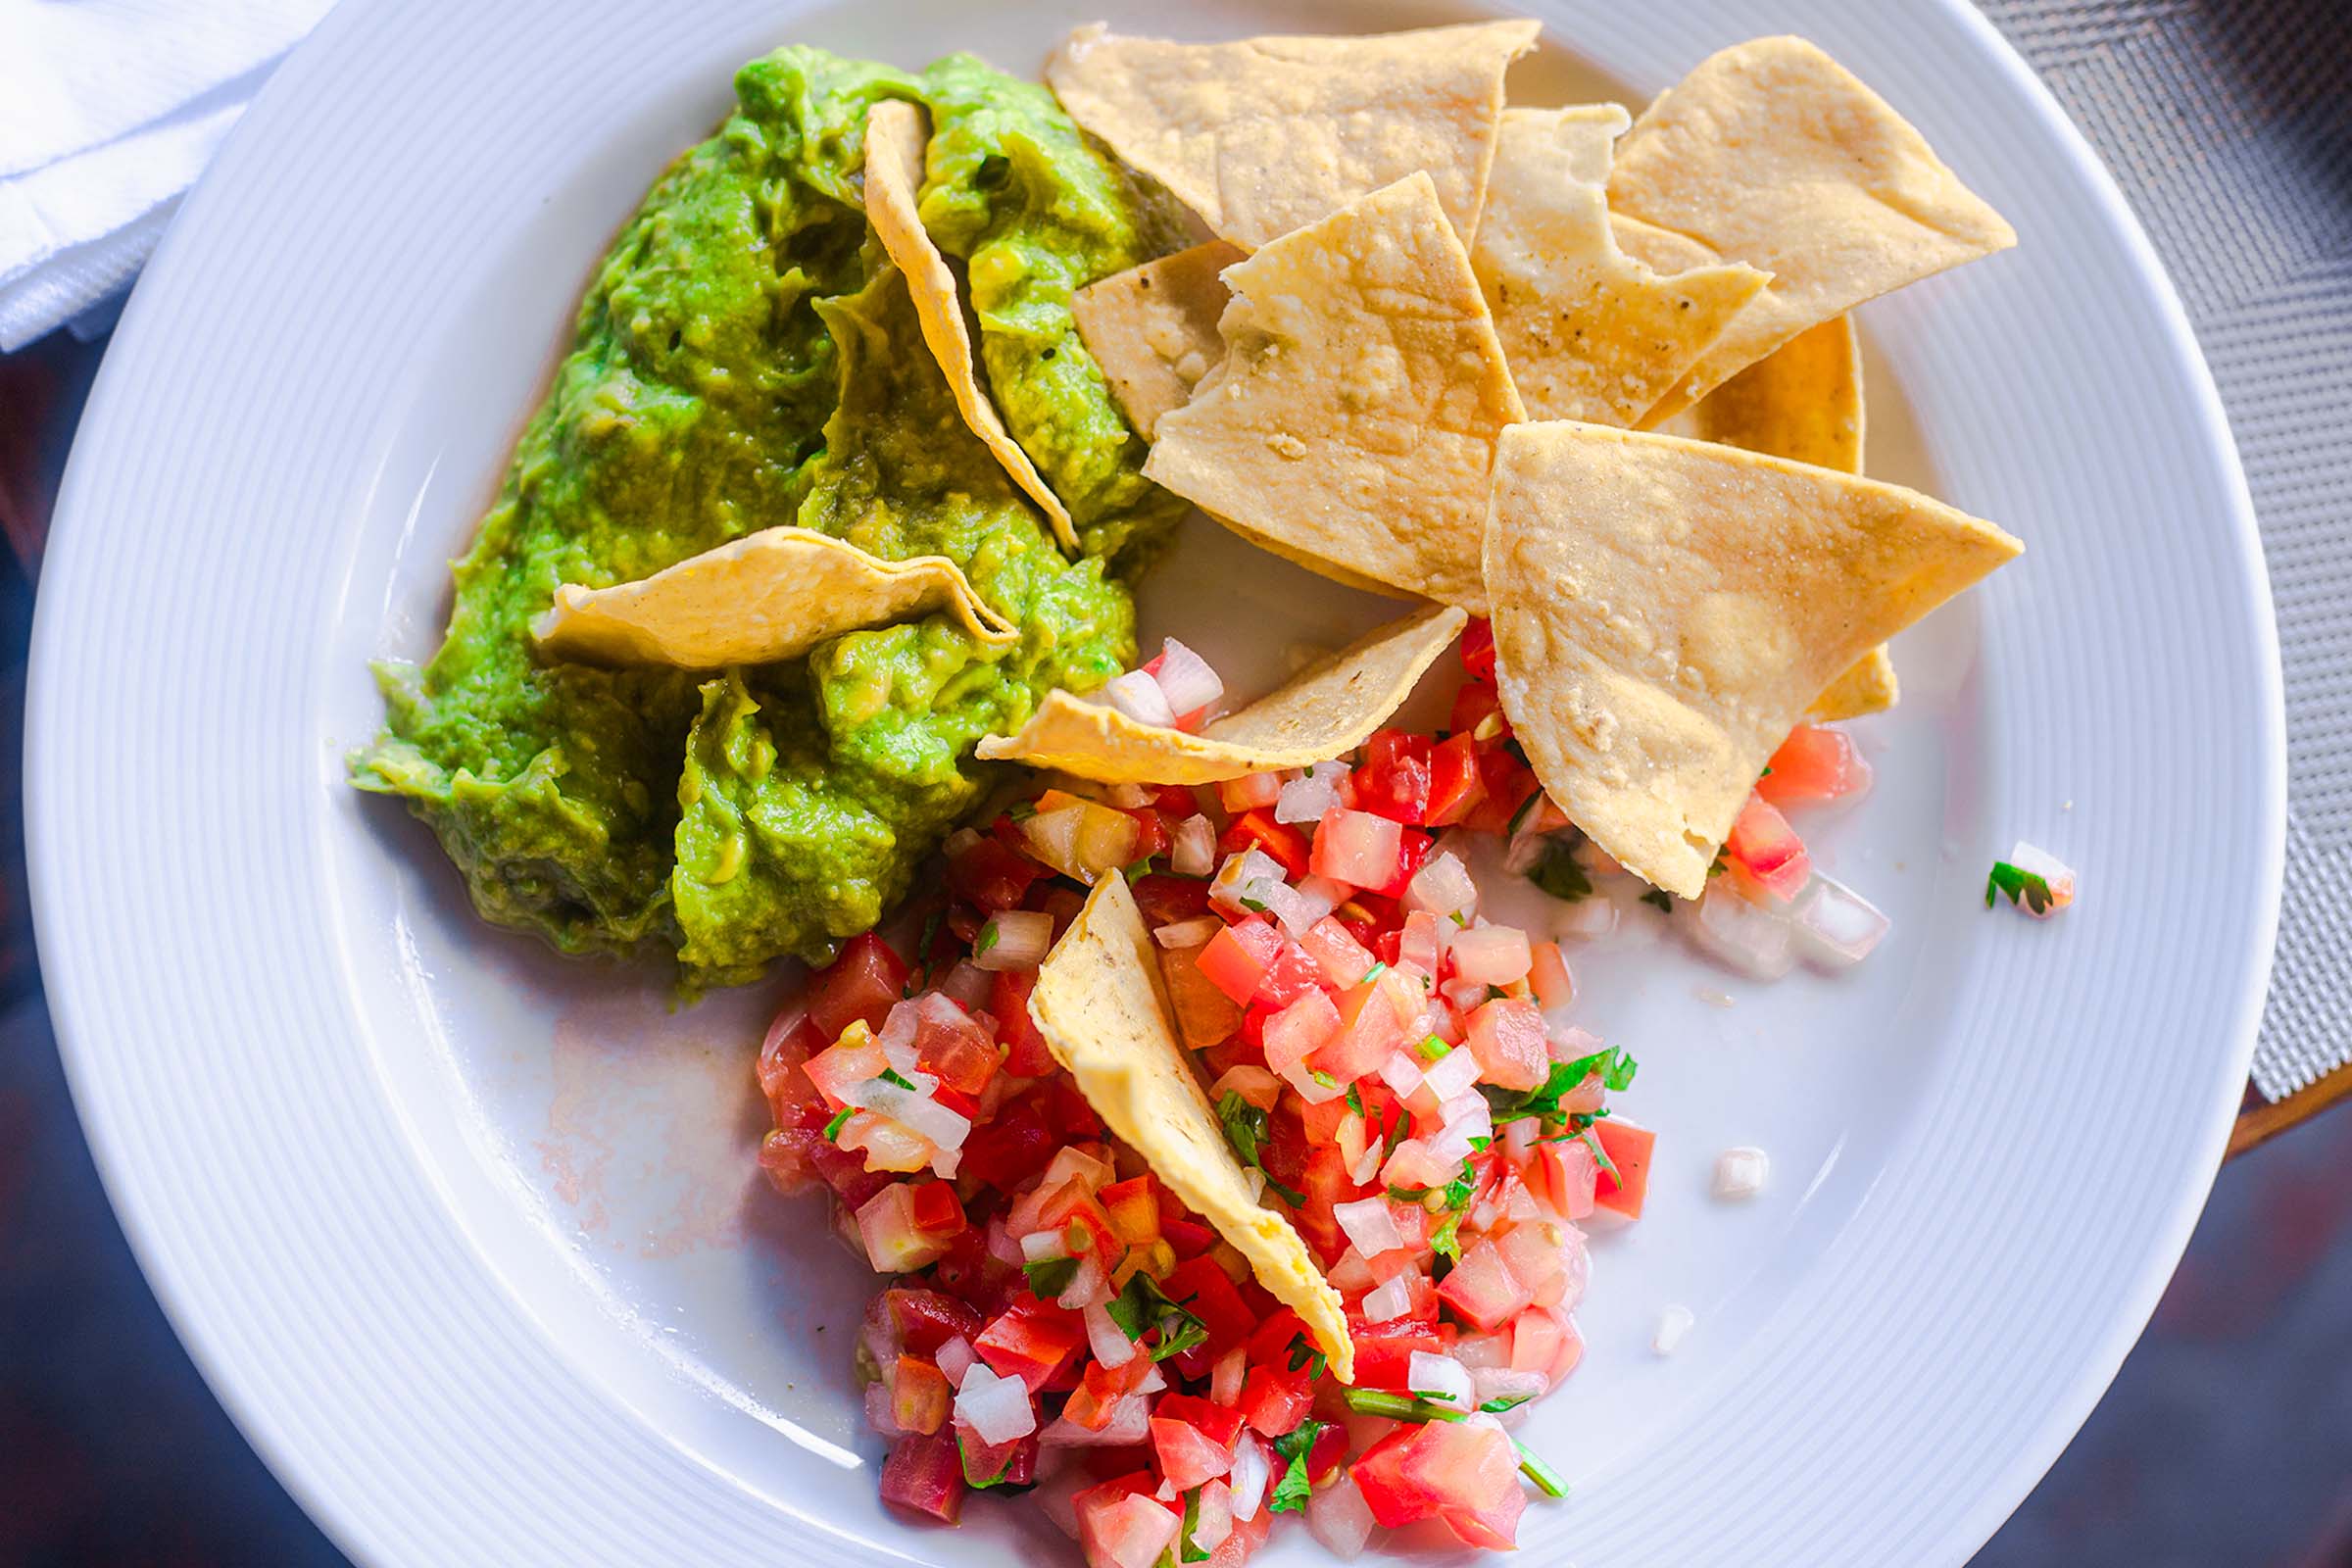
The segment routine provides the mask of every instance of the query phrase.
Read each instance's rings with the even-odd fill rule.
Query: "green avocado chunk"
[[[539,933],[571,954],[672,948],[688,990],[751,979],[779,955],[821,961],[905,891],[915,866],[985,791],[988,772],[969,754],[979,734],[1019,723],[1051,686],[1096,686],[1133,658],[1132,606],[1105,557],[1161,531],[1178,507],[1139,477],[1087,490],[1092,536],[1074,564],[959,419],[905,293],[862,217],[861,178],[865,112],[884,98],[926,99],[930,78],[791,46],[742,68],[734,115],[663,174],[612,245],[579,309],[573,341],[456,577],[456,602],[444,644],[425,665],[380,664],[387,727],[351,761],[357,787],[403,798],[436,832],[487,920]],[[600,587],[640,577],[754,530],[798,521],[887,557],[946,554],[1023,634],[1010,648],[980,646],[947,615],[834,638],[801,662],[702,677],[673,669],[610,669],[542,659],[528,625],[566,581]],[[963,60],[954,75],[969,115],[994,91],[1024,105],[1019,122],[988,133],[1040,150],[1023,177],[1023,206],[985,200],[973,255],[1021,253],[1066,281],[1029,300],[1030,347],[982,339],[991,373],[1025,388],[1076,345],[1067,293],[1133,261],[1160,220],[1042,91]],[[1142,460],[1088,360],[1093,388],[1074,378],[1011,426],[1034,453],[1070,443],[1053,482],[1109,455],[1114,479]],[[936,164],[926,194],[959,188]]]

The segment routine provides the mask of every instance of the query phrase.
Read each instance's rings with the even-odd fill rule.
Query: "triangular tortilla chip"
[[[597,662],[662,664],[704,670],[795,659],[831,636],[947,609],[976,639],[999,644],[1015,641],[1016,630],[985,604],[954,563],[937,555],[886,562],[823,533],[786,525],[751,534],[636,581],[596,590],[572,583],[558,587],[552,608],[537,618],[532,629],[543,652],[553,657]]]
[[[1268,245],[1224,274],[1235,295],[1220,322],[1227,355],[1185,406],[1162,415],[1145,474],[1250,535],[1269,539],[1303,560],[1483,613],[1480,541],[1494,437],[1525,416],[1464,248],[1444,219],[1428,175],[1415,173]]]
[[[1937,160],[1923,137],[1880,97],[1812,43],[1785,36],[1756,39],[1713,54],[1648,107],[1619,145],[1607,188],[1611,209],[1694,241],[1714,260],[1744,262],[1774,274],[1771,283],[1644,419],[1654,426],[1804,330],[1890,290],[2016,243],[2012,227]]]
[[[1162,413],[1183,405],[1224,353],[1216,323],[1231,294],[1219,275],[1223,269],[1243,260],[1246,253],[1224,241],[1210,241],[1107,277],[1077,291],[1071,307],[1082,341],[1100,365],[1131,425],[1149,441]]]
[[[1259,1203],[1170,1024],[1153,941],[1124,876],[1100,878],[1084,907],[1038,970],[1028,1011],[1056,1060],[1072,1074],[1087,1102],[1116,1135],[1140,1154],[1157,1177],[1248,1259],[1261,1284],[1305,1321],[1341,1383],[1353,1382],[1352,1346],[1341,1298],[1323,1277],[1309,1250],[1288,1219]]]
[[[1076,29],[1047,66],[1048,81],[1075,120],[1195,210],[1218,236],[1250,250],[1417,171],[1430,173],[1443,211],[1466,240],[1478,225],[1509,62],[1533,46],[1541,27],[1535,21],[1510,21],[1355,37],[1273,36],[1213,45],[1110,35],[1100,23]]]
[[[1330,760],[1360,747],[1409,696],[1420,677],[1460,632],[1468,617],[1458,609],[1433,605],[1381,628],[1314,664],[1272,693],[1195,733],[1142,724],[1104,704],[1086,702],[1060,690],[1052,692],[1017,736],[983,738],[977,752],[982,759],[1010,759],[1105,783],[1201,784]]]
[[[892,99],[872,106],[866,125],[865,201],[867,217],[889,257],[906,277],[924,339],[941,368],[964,422],[999,461],[1012,480],[1046,514],[1057,541],[1068,550],[1078,546],[1071,517],[1008,431],[981,385],[955,275],[919,220],[917,193],[923,179],[926,133],[920,111],[913,104]]]
[[[1847,315],[1806,330],[1710,393],[1663,426],[1663,433],[1683,434],[1849,473],[1862,472],[1866,427],[1859,338]],[[1900,694],[1889,651],[1882,644],[1838,678],[1814,701],[1806,716],[1817,723],[1851,718],[1892,708]]]
[[[1666,393],[1767,282],[1769,275],[1745,265],[1708,266],[1663,275],[1623,253],[1612,236],[1604,192],[1613,144],[1630,121],[1617,105],[1597,104],[1558,109],[1506,109],[1472,260],[1520,395],[1532,419],[1571,418],[1630,427]]]
[[[1710,863],[1765,763],[1819,693],[1867,652],[2018,554],[2022,545],[2000,529],[1910,490],[1726,447],[1571,422],[1548,422],[1506,430],[1498,447],[1486,554],[1502,707],[1545,792],[1603,851],[1655,885],[1687,899],[1703,892]]]

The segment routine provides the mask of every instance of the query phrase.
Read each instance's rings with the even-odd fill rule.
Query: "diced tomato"
[[[936,1434],[909,1434],[898,1440],[885,1463],[879,1483],[883,1501],[953,1524],[957,1522],[966,1487],[957,1446],[952,1437]]]
[[[890,1316],[900,1343],[912,1354],[929,1357],[951,1338],[972,1339],[983,1327],[982,1317],[969,1305],[938,1292],[899,1286],[883,1293],[881,1303]]]
[[[1207,1224],[1187,1218],[1173,1218],[1162,1215],[1160,1236],[1179,1259],[1197,1257],[1206,1252],[1217,1242],[1216,1232]]]
[[[1387,817],[1336,806],[1324,813],[1313,842],[1309,863],[1312,873],[1356,887],[1384,889],[1396,878],[1400,862],[1398,846],[1402,829]]]
[[[1158,960],[1182,1043],[1190,1050],[1202,1050],[1228,1039],[1242,1023],[1243,1009],[1200,970],[1199,959],[1203,949],[1160,949]]]
[[[1727,858],[1760,888],[1783,903],[1792,900],[1811,878],[1811,867],[1806,848],[1779,810],[1759,795],[1751,793],[1736,820],[1724,847]]]
[[[1303,1365],[1297,1373],[1274,1365],[1260,1365],[1250,1368],[1237,1408],[1248,1425],[1264,1437],[1273,1438],[1288,1433],[1310,1413],[1313,1401],[1312,1384]]]
[[[959,854],[951,857],[948,868],[949,886],[956,897],[990,912],[1017,907],[1033,882],[1046,874],[1045,869],[996,837],[982,837]]]
[[[1231,1470],[1233,1451],[1217,1445],[1193,1425],[1154,1413],[1149,1421],[1152,1443],[1160,1471],[1167,1483],[1180,1492],[1191,1490]]]
[[[1435,1422],[1417,1426],[1401,1426],[1373,1444],[1350,1467],[1350,1472],[1377,1524],[1385,1528],[1397,1528],[1437,1516],[1441,1500],[1424,1483],[1406,1478],[1404,1464],[1407,1452],[1425,1427],[1447,1424]]]
[[[811,977],[808,997],[808,1014],[820,1037],[834,1040],[851,1022],[861,1019],[872,1029],[880,1030],[891,1007],[901,999],[908,971],[906,964],[879,937],[868,931],[851,939],[835,961]]]
[[[1238,1437],[1243,1424],[1243,1418],[1238,1409],[1221,1405],[1200,1396],[1171,1393],[1162,1396],[1154,1407],[1155,1416],[1186,1423],[1194,1427],[1219,1446],[1230,1448]]]
[[[1357,802],[1360,808],[1405,824],[1418,824],[1428,821],[1432,790],[1432,741],[1426,736],[1385,729],[1376,732],[1365,745],[1365,760],[1353,773]]]
[[[1320,969],[1296,942],[1283,937],[1274,958],[1260,979],[1252,1001],[1285,1007],[1308,996],[1321,994],[1322,978]]]
[[[1491,620],[1472,619],[1465,627],[1460,644],[1461,660],[1465,670],[1472,680],[1491,688],[1496,684],[1496,661],[1494,636]]]
[[[1239,854],[1255,847],[1283,866],[1286,876],[1295,879],[1309,871],[1310,853],[1306,836],[1298,826],[1276,821],[1269,808],[1255,808],[1237,816],[1221,837],[1218,846],[1221,857]]]
[[[962,1148],[959,1174],[1008,1193],[1025,1179],[1045,1169],[1064,1140],[1048,1123],[1043,1096],[1028,1095],[1001,1108],[996,1116],[976,1125]]]
[[[1599,1170],[1595,1190],[1595,1203],[1634,1220],[1640,1217],[1644,1204],[1655,1133],[1612,1115],[1595,1122],[1592,1129],[1616,1174],[1605,1168]]]
[[[1479,766],[1476,743],[1468,732],[1453,734],[1433,748],[1430,766],[1430,789],[1428,807],[1423,820],[1434,827],[1461,822],[1485,796],[1486,785]]]
[[[1522,807],[1540,789],[1534,773],[1505,747],[1498,746],[1481,753],[1481,769],[1487,795],[1463,819],[1463,825],[1476,832],[1506,832]]]
[[[1340,1027],[1340,1015],[1329,997],[1319,989],[1310,989],[1306,994],[1280,1009],[1264,1022],[1262,1039],[1267,1064],[1275,1072],[1303,1082],[1307,1058],[1336,1035]]]
[[[1022,1078],[1042,1077],[1051,1072],[1054,1065],[1050,1050],[1028,1013],[1028,1000],[1035,983],[1035,972],[1005,970],[992,973],[989,1011],[996,1020],[1001,1044],[1004,1047],[1004,1070]]]
[[[1286,942],[1279,931],[1261,917],[1252,914],[1215,934],[1197,956],[1196,963],[1202,977],[1238,1004],[1247,1004],[1256,994],[1261,980],[1281,954]]]
[[[1064,1142],[1098,1139],[1105,1132],[1104,1123],[1066,1075],[1050,1079],[1042,1088],[1047,1097],[1047,1120],[1061,1132]]]
[[[1152,1177],[1146,1174],[1103,1187],[1096,1197],[1121,1241],[1131,1246],[1148,1244],[1160,1236],[1159,1207]]]
[[[1493,687],[1474,681],[1465,681],[1458,689],[1453,700],[1447,727],[1451,736],[1470,738],[1475,746],[1482,751],[1498,747],[1511,733],[1508,721],[1501,713],[1498,695]],[[1494,721],[1495,734],[1481,738],[1477,731],[1490,720]]]
[[[1131,890],[1149,924],[1155,926],[1197,918],[1209,913],[1209,883],[1204,879],[1155,872],[1134,881]]]
[[[1588,1144],[1581,1138],[1539,1143],[1528,1173],[1531,1190],[1555,1212],[1572,1221],[1588,1217],[1594,1207],[1598,1165]]]
[[[1258,1549],[1264,1545],[1270,1532],[1274,1515],[1271,1509],[1261,1505],[1250,1520],[1233,1520],[1231,1531],[1206,1558],[1204,1568],[1239,1568]]]
[[[1489,1549],[1511,1549],[1515,1544],[1515,1531],[1527,1498],[1519,1478],[1519,1458],[1508,1435],[1497,1427],[1429,1421],[1402,1451],[1401,1475],[1405,1484],[1438,1500],[1438,1517],[1468,1545]]]
[[[961,1231],[966,1223],[965,1211],[953,1186],[944,1182],[934,1181],[912,1186],[909,1203],[909,1217],[916,1230],[927,1236],[944,1238]]]
[[[1287,1369],[1295,1342],[1302,1338],[1311,1339],[1301,1318],[1294,1309],[1283,1305],[1272,1311],[1257,1325],[1248,1344],[1248,1358],[1251,1363]]]
[[[1775,753],[1754,788],[1765,800],[1778,807],[1835,800],[1868,790],[1874,772],[1846,731],[1800,723]]]
[[[924,1434],[937,1433],[947,1420],[954,1391],[944,1375],[931,1361],[909,1354],[900,1355],[891,1378],[892,1418],[903,1431]]]
[[[1445,1347],[1434,1327],[1409,1321],[1372,1326],[1362,1326],[1351,1320],[1350,1328],[1354,1350],[1355,1382],[1360,1388],[1407,1391],[1410,1356],[1416,1350],[1436,1355]]]
[[[1206,1348],[1212,1356],[1239,1345],[1246,1344],[1257,1320],[1238,1289],[1213,1259],[1204,1255],[1182,1261],[1159,1283],[1164,1294],[1199,1317],[1207,1331]]]
[[[993,1037],[981,1023],[943,998],[927,998],[918,1011],[914,1044],[920,1068],[959,1094],[980,1095],[999,1069],[1003,1056]]]
[[[1138,824],[1132,859],[1140,860],[1150,857],[1166,855],[1172,840],[1166,822],[1156,810],[1147,807],[1130,809],[1125,813]]]
[[[767,1098],[773,1119],[780,1126],[795,1123],[799,1111],[819,1102],[821,1098],[802,1068],[811,1054],[829,1045],[802,1009],[794,1008],[786,1015],[780,1015],[763,1041],[756,1071],[763,1095]]]
[[[1530,984],[1538,1006],[1547,1013],[1557,1013],[1573,1004],[1575,989],[1573,976],[1558,942],[1535,943],[1531,949]]]
[[[1318,1485],[1334,1474],[1347,1456],[1349,1444],[1347,1429],[1343,1424],[1335,1422],[1326,1425],[1317,1435],[1309,1450],[1306,1465],[1309,1480]]]
[[[1137,1472],[1134,1478],[1123,1477],[1081,1493],[1074,1501],[1080,1541],[1089,1568],[1152,1568],[1171,1548],[1181,1525],[1181,1515],[1151,1495],[1157,1484],[1148,1472]]]
[[[1483,1331],[1494,1331],[1529,1304],[1533,1293],[1511,1274],[1494,1243],[1483,1239],[1471,1246],[1437,1288],[1438,1297],[1466,1322]]]
[[[1315,923],[1299,940],[1299,946],[1314,962],[1324,984],[1334,989],[1347,988],[1359,982],[1375,961],[1373,956],[1339,918],[1327,915]]]
[[[1469,1017],[1466,1045],[1479,1063],[1481,1079],[1501,1088],[1516,1091],[1534,1090],[1546,1082],[1550,1066],[1544,1017],[1533,1003],[1512,998],[1495,998],[1481,1004]]]
[[[974,1349],[1001,1377],[1018,1377],[1033,1394],[1043,1389],[1088,1342],[1081,1316],[1031,1295],[1017,1298],[1008,1309],[987,1325],[972,1342]]]
[[[1419,983],[1396,969],[1391,969],[1349,990],[1341,999],[1339,1010],[1341,1037],[1321,1052],[1314,1064],[1342,1082],[1351,1082],[1376,1071],[1406,1040],[1406,1031],[1416,1023],[1425,1007],[1425,996]]]
[[[1389,882],[1369,890],[1385,898],[1399,899],[1427,859],[1434,844],[1432,835],[1408,828],[1402,831],[1399,838],[1396,869]]]

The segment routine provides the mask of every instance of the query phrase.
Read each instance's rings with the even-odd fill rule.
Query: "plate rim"
[[[2254,872],[2257,913],[2242,961],[2230,967],[2244,980],[2226,1062],[2232,1082],[2244,1082],[2267,992],[2283,872],[2287,768],[2282,671],[2269,576],[2250,490],[2216,384],[2169,272],[2104,164],[2046,84],[1992,23],[1966,0],[1918,0],[1956,19],[2034,107],[2045,143],[2057,146],[2099,197],[2103,226],[2122,236],[2139,279],[2159,307],[2163,344],[2197,403],[2205,440],[2204,461],[2217,466],[2230,497],[2229,527],[2248,570],[2250,624],[2263,684],[2259,697],[2264,854]],[[340,1548],[360,1560],[393,1560],[386,1542],[323,1478],[246,1377],[217,1324],[206,1320],[120,1144],[123,1130],[93,1081],[85,1058],[99,1044],[85,1025],[86,1001],[61,982],[46,998],[69,1086],[105,1190],[149,1287],[213,1394],[276,1479]],[[2034,1435],[2001,1472],[2002,1483],[1970,1505],[1940,1542],[1973,1551],[1994,1533],[2078,1432],[2143,1331],[2205,1205],[2234,1110],[2235,1099],[2218,1093],[2205,1120],[2202,1150],[2185,1167],[2204,1175],[2186,1184],[2171,1204],[2167,1235],[2144,1258],[2131,1300]],[[46,956],[62,948],[66,907],[80,890],[52,861],[55,824],[72,808],[48,769],[65,708],[52,678],[73,651],[72,633],[55,591],[37,601],[26,697],[24,783],[27,860],[36,950]],[[148,337],[151,292],[141,283],[84,408],[85,430],[123,398]],[[233,156],[273,122],[276,103],[293,97],[303,72],[280,69],[222,151]],[[95,458],[78,428],[55,514],[61,536],[74,526]],[[333,48],[370,7],[340,5],[296,51],[297,60]],[[185,218],[166,236],[154,268],[175,269]],[[191,209],[208,198],[209,180],[189,196]],[[44,963],[44,980],[70,971]]]

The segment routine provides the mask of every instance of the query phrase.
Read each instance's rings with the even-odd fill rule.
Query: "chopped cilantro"
[[[1460,1254],[1457,1232],[1461,1216],[1460,1212],[1452,1212],[1430,1234],[1429,1243],[1435,1252],[1450,1260],[1458,1260]]]
[[[2036,915],[2047,912],[2055,901],[2046,879],[2007,861],[1995,861],[1988,876],[1984,897],[1985,907],[1994,906],[1996,892],[2006,894],[2013,906],[2021,904]]]
[[[1325,1088],[1338,1088],[1338,1080],[1330,1072],[1320,1069],[1310,1069],[1309,1076],[1318,1085]]]
[[[1137,860],[1122,868],[1122,875],[1131,884],[1151,874],[1154,856],[1148,854]]]
[[[1546,848],[1542,858],[1528,875],[1528,879],[1552,898],[1571,903],[1591,896],[1593,890],[1588,871],[1576,858],[1573,844],[1556,838]]]
[[[1434,1064],[1451,1053],[1452,1047],[1433,1033],[1420,1042],[1413,1050],[1423,1062]]]
[[[992,919],[981,927],[974,944],[973,953],[975,957],[986,954],[996,946],[1001,936],[998,922]]]
[[[903,997],[911,997],[919,987],[928,985],[934,966],[933,947],[945,913],[945,906],[935,906],[926,916],[921,928],[915,951],[922,960],[918,975],[910,978],[903,993]]]
[[[1179,1559],[1184,1562],[1206,1561],[1211,1553],[1199,1546],[1194,1538],[1199,1522],[1200,1489],[1197,1488],[1186,1493],[1183,1516],[1178,1538],[1180,1545]]]
[[[1509,819],[1506,828],[1506,836],[1515,836],[1525,820],[1534,809],[1538,802],[1543,799],[1543,791],[1539,789],[1532,792],[1517,808]]]
[[[1344,1397],[1348,1408],[1356,1413],[1412,1423],[1423,1423],[1432,1419],[1453,1422],[1465,1421],[1468,1412],[1421,1397],[1377,1390],[1351,1388],[1344,1392]]]
[[[1070,1285],[1078,1266],[1077,1258],[1063,1257],[1028,1262],[1024,1267],[1032,1292],[1041,1298],[1050,1299],[1059,1297]]]
[[[1308,1456],[1325,1424],[1309,1418],[1291,1432],[1274,1440],[1275,1453],[1286,1462],[1286,1468],[1270,1494],[1268,1505],[1271,1511],[1302,1511],[1308,1501],[1311,1486],[1307,1471]]]
[[[1303,1368],[1307,1369],[1310,1381],[1320,1379],[1327,1365],[1327,1355],[1308,1341],[1304,1334],[1294,1337],[1288,1361],[1289,1370],[1296,1372]]]
[[[1262,902],[1247,896],[1242,896],[1239,902],[1243,907],[1252,912],[1259,913],[1267,913],[1267,906]]]
[[[894,1069],[886,1067],[879,1076],[880,1081],[910,1091],[916,1089],[912,1082],[900,1074]]]
[[[1366,970],[1360,983],[1367,983],[1376,979],[1388,970],[1389,966],[1385,961],[1375,960],[1373,964]]]
[[[1156,1328],[1160,1339],[1151,1353],[1155,1362],[1204,1343],[1208,1333],[1202,1321],[1183,1305],[1169,1298],[1150,1276],[1139,1269],[1104,1309],[1129,1340],[1140,1343],[1145,1333]]]
[[[1497,1414],[1506,1412],[1534,1398],[1532,1393],[1500,1396],[1483,1402],[1478,1407],[1481,1412]]]
[[[1400,1105],[1396,1107],[1396,1114],[1390,1124],[1384,1142],[1383,1163],[1391,1155],[1405,1137],[1409,1136],[1414,1121],[1411,1113]]]
[[[1653,888],[1641,895],[1641,902],[1658,909],[1665,913],[1671,913],[1673,908],[1673,897],[1662,890]]]
[[[844,1107],[829,1120],[824,1129],[824,1136],[827,1142],[834,1142],[854,1113],[852,1108]]]
[[[1276,1181],[1262,1162],[1262,1147],[1268,1136],[1268,1118],[1265,1110],[1250,1103],[1235,1091],[1228,1091],[1219,1102],[1216,1112],[1226,1137],[1243,1164],[1258,1169],[1270,1188],[1294,1205],[1303,1204],[1305,1196]]]
[[[1517,1094],[1484,1086],[1495,1123],[1533,1117],[1548,1122],[1561,1121],[1560,1100],[1597,1072],[1606,1090],[1616,1093],[1632,1086],[1638,1069],[1638,1061],[1620,1048],[1609,1048],[1584,1057],[1551,1065],[1545,1084],[1535,1090]]]
[[[1037,804],[1032,800],[1019,802],[1009,807],[1004,814],[1010,820],[1017,822],[1026,820],[1037,813]]]
[[[1548,1497],[1563,1498],[1569,1494],[1568,1483],[1550,1466],[1514,1439],[1513,1443],[1521,1461],[1521,1472]]]
[[[1359,1116],[1365,1115],[1365,1110],[1360,1096],[1357,1085],[1350,1083],[1346,1093],[1345,1099],[1350,1109]]]

